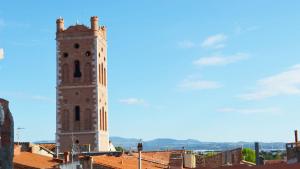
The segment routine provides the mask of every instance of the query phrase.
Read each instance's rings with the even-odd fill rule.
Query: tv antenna
[[[17,134],[16,132],[18,143],[19,146],[20,140],[21,130],[24,130],[26,128],[18,127],[17,130]]]

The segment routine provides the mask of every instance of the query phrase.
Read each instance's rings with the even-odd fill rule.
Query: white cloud
[[[291,67],[285,71],[262,79],[258,81],[255,90],[241,95],[239,97],[246,100],[258,100],[271,97],[283,95],[300,95],[300,64]]]
[[[0,59],[1,61],[4,57],[4,51],[1,47],[0,49]]]
[[[186,90],[201,90],[210,89],[214,89],[222,87],[222,85],[215,81],[201,80],[193,79],[195,80],[191,79],[186,79],[182,81],[178,86],[180,88]]]
[[[123,104],[130,105],[145,105],[146,104],[144,100],[143,99],[133,98],[128,98],[124,99],[120,99],[119,102]]]
[[[182,40],[184,41],[178,42],[178,46],[181,48],[190,49],[188,48],[193,48],[197,46],[197,44],[191,41],[187,40]]]
[[[278,108],[271,107],[269,108],[223,108],[217,109],[218,112],[233,113],[238,113],[247,115],[258,114],[275,114],[273,115],[278,114],[276,115],[281,114],[281,110]]]
[[[236,54],[228,56],[224,56],[220,54],[213,55],[208,57],[202,57],[194,62],[195,65],[204,66],[224,65],[225,65],[236,62],[247,59],[249,56],[248,54],[244,53],[236,53]]]
[[[201,47],[206,48],[221,48],[225,47],[224,41],[225,42],[227,40],[227,36],[223,34],[215,34],[217,35],[213,35],[208,37],[201,43]]]

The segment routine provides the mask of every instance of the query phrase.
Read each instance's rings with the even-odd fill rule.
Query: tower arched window
[[[102,126],[102,130],[104,130],[104,115],[105,111],[104,113],[104,107],[102,107],[102,121],[101,122]]]
[[[103,62],[101,65],[101,71],[102,75],[100,76],[102,76],[101,83],[103,86],[104,82],[104,71]]]
[[[106,86],[107,79],[106,76],[106,68],[104,68],[104,86]]]
[[[100,123],[100,127],[99,125],[101,131],[102,129],[102,109],[100,108],[99,114],[100,120],[99,118]]]
[[[101,69],[101,65],[99,63],[99,68],[98,75],[99,73],[98,77],[99,75],[98,79],[99,77],[99,82],[101,85],[102,74]]]
[[[81,77],[80,62],[79,60],[75,60],[74,63],[74,77],[76,78],[80,78]]]
[[[105,122],[104,125],[105,123],[104,130],[107,131],[107,112],[105,111],[104,117],[105,115],[104,120]]]
[[[80,121],[80,106],[75,106],[75,121]]]

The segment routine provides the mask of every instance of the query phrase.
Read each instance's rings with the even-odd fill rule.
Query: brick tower
[[[63,152],[70,151],[73,145],[84,147],[89,146],[90,150],[96,152],[109,150],[108,115],[107,90],[107,62],[106,29],[104,26],[98,27],[98,17],[94,16],[90,20],[91,24],[90,28],[84,25],[78,24],[71,26],[66,29],[64,27],[64,20],[61,18],[56,21],[57,26],[56,39],[57,77],[57,86],[56,90],[57,94],[56,127],[56,141],[58,152]]]

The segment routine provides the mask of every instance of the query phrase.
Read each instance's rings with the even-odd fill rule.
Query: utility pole
[[[143,149],[143,145],[141,141],[140,144],[139,142],[137,147],[139,156],[138,159],[138,169],[142,169],[142,154],[141,154]]]

